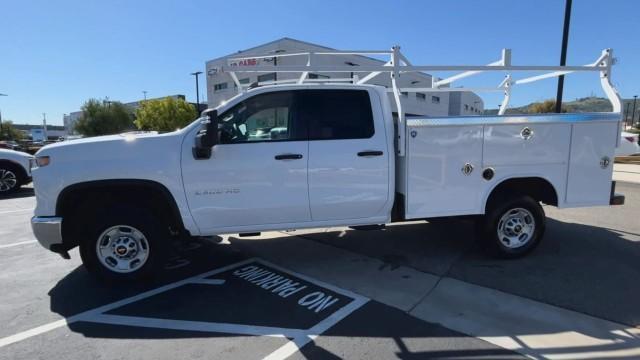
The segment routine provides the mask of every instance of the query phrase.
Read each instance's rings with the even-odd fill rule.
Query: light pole
[[[142,91],[144,96],[144,101],[148,100],[147,99],[147,91],[145,90],[146,91]]]
[[[43,113],[43,125],[44,141],[47,141],[48,139],[47,129],[46,118],[46,113]]]
[[[636,102],[638,95],[634,95],[633,97],[634,97],[633,107],[631,115],[631,127],[633,128],[635,116],[636,104]]]
[[[565,9],[563,31],[562,45],[560,62],[560,66],[566,66],[566,56],[568,43],[569,29],[571,13],[572,4],[572,0],[565,0]],[[561,109],[563,92],[564,80],[564,76],[560,75],[558,78],[558,83],[556,101],[556,106],[555,113],[561,113]]]
[[[0,112],[0,137],[1,137],[3,133],[2,117],[1,110]],[[5,96],[5,97],[9,95],[1,93],[0,92],[0,97]]]
[[[202,75],[202,71],[199,71],[191,73],[191,75],[195,76],[196,90],[196,95],[197,99],[196,106],[198,114],[199,116],[200,111],[199,92],[199,82],[198,78],[201,73]]]
[[[626,105],[624,121],[624,125],[626,128],[628,121],[628,114],[630,103],[627,103]]]

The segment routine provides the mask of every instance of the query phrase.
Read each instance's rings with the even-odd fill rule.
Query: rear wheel
[[[152,278],[156,271],[160,270],[166,258],[166,249],[169,242],[169,231],[162,231],[162,227],[158,219],[143,209],[112,207],[91,221],[86,230],[81,232],[80,247],[80,252],[83,263],[88,270],[100,278],[109,282],[129,282]]]
[[[523,256],[532,251],[539,243],[545,231],[545,213],[539,202],[528,196],[519,196],[514,198],[504,200],[495,204],[491,204],[486,215],[479,219],[478,226],[478,233],[484,249],[490,255],[501,258],[515,258]]]

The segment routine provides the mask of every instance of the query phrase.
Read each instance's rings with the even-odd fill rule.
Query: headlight
[[[49,165],[50,161],[50,157],[48,156],[39,156],[35,158],[35,162],[37,167],[43,167]]]

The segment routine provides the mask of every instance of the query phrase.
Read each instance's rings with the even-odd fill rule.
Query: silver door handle
[[[302,159],[304,155],[300,154],[279,154],[274,157],[276,161],[277,160],[293,160]]]

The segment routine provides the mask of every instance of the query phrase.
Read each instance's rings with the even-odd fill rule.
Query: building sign
[[[38,129],[31,129],[31,133],[32,141],[44,141],[46,140],[46,136],[44,130],[45,129],[40,129],[36,128]]]
[[[243,59],[228,59],[226,63],[230,66],[256,66],[273,65],[275,58],[245,58]]]

